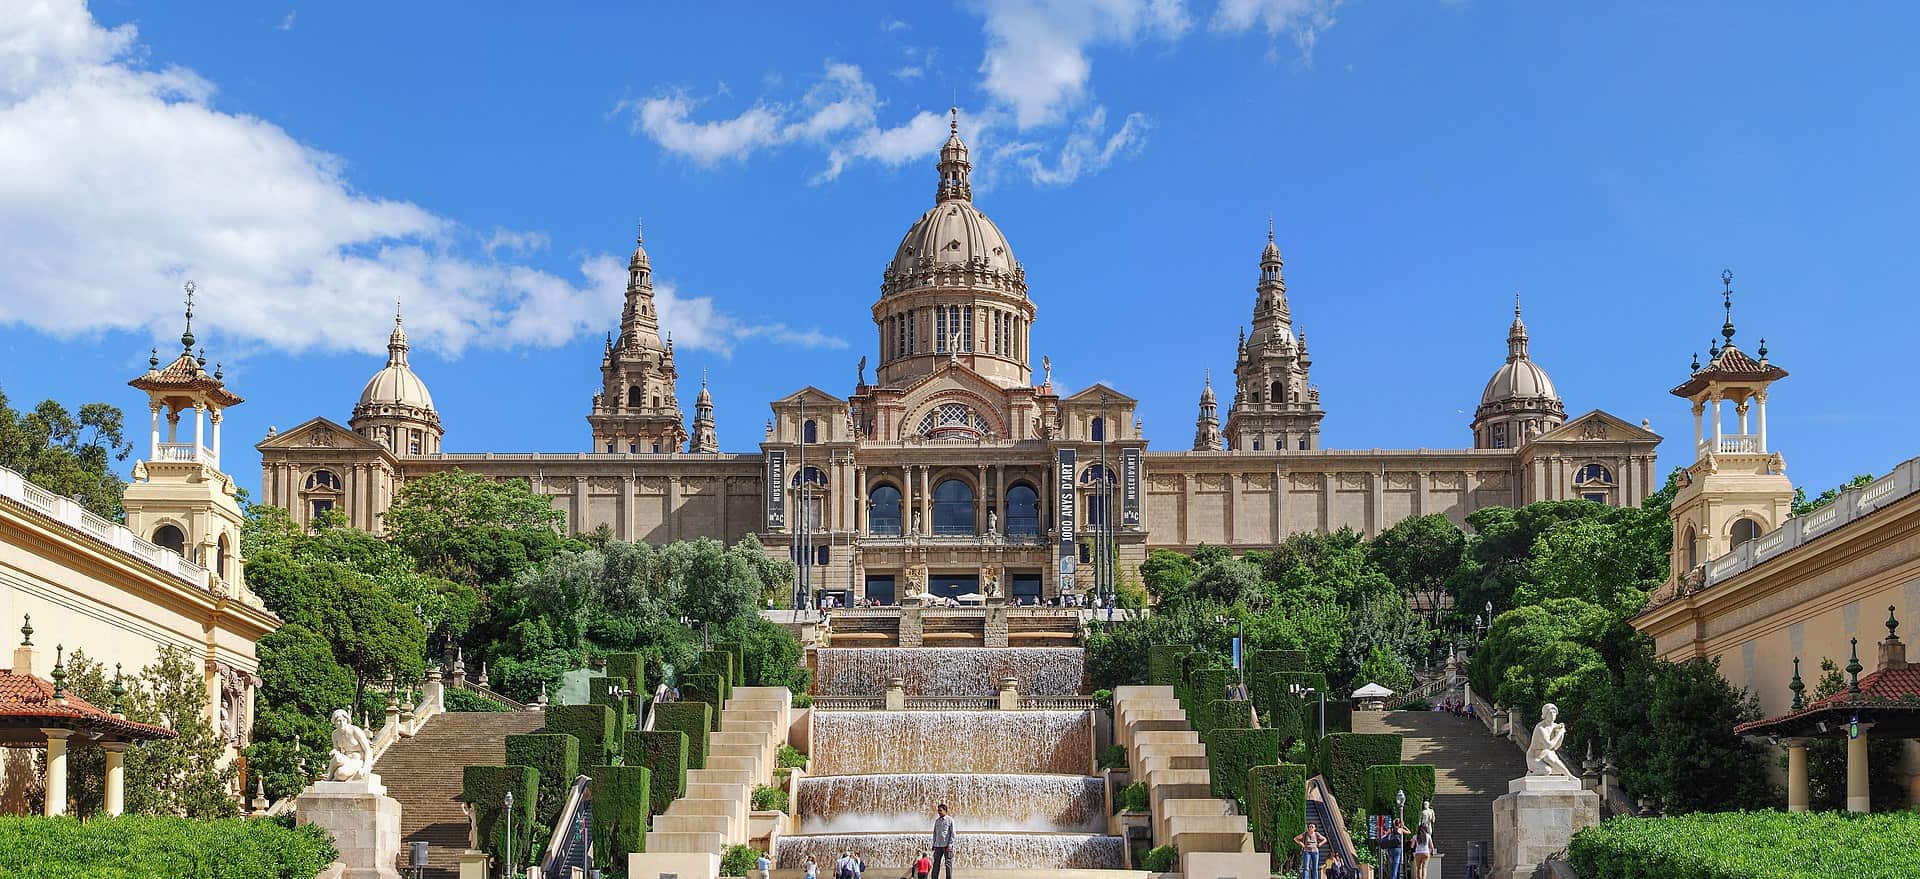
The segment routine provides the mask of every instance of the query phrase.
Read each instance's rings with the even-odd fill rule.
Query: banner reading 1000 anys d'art
[[[1070,588],[1077,555],[1076,540],[1075,449],[1059,449],[1058,453],[1057,480],[1059,503],[1058,516],[1060,573],[1062,588]]]

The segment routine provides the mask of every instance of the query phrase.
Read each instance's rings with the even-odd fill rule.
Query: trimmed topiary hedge
[[[656,731],[680,731],[687,736],[686,766],[689,770],[705,768],[708,734],[711,730],[712,707],[705,702],[691,701],[663,703],[656,705],[654,726]]]
[[[629,679],[619,676],[596,676],[588,679],[588,704],[603,705],[614,712],[613,725],[616,746],[620,735],[633,726],[630,708],[632,700],[622,698],[617,695],[618,691],[629,689]]]
[[[686,733],[677,729],[672,730],[630,731],[626,733],[622,758],[628,766],[642,765],[650,769],[652,789],[650,803],[654,815],[664,812],[670,803],[685,794],[688,753],[688,739]]]
[[[652,775],[647,766],[592,766],[586,771],[592,780],[592,823],[595,856],[600,864],[626,865],[626,854],[645,851],[645,838],[651,813]]]
[[[721,653],[730,657],[730,668],[729,687],[746,686],[745,673],[745,649],[742,643],[730,641],[719,641],[713,643],[709,649],[712,653]]]
[[[1178,691],[1182,685],[1182,661],[1189,652],[1188,648],[1174,645],[1154,645],[1149,648],[1148,659],[1148,675],[1147,684],[1154,686],[1172,686]]]
[[[1359,804],[1370,814],[1396,815],[1396,794],[1404,789],[1406,795],[1405,822],[1410,829],[1418,826],[1422,805],[1433,797],[1436,781],[1435,766],[1424,764],[1404,764],[1400,765],[1374,765],[1366,768],[1364,775],[1367,792]],[[1342,806],[1348,806],[1343,799]]]
[[[1303,650],[1257,650],[1250,654],[1250,670],[1262,674],[1277,672],[1304,672],[1307,668],[1307,652]]]
[[[545,724],[542,732],[571,735],[577,739],[579,762],[588,765],[603,765],[612,763],[613,751],[619,745],[615,738],[615,713],[603,704],[549,706],[544,710]]]
[[[503,766],[468,766],[463,768],[462,800],[473,807],[475,824],[479,827],[481,848],[504,860],[508,853],[506,847],[506,824],[511,820],[516,863],[526,863],[531,851],[535,825],[535,805],[538,799],[539,774],[533,767],[521,765]],[[515,797],[513,816],[505,815],[504,797],[509,790]]]
[[[1211,732],[1207,746],[1213,796],[1233,799],[1244,807],[1246,803],[1248,774],[1252,767],[1278,763],[1280,755],[1280,740],[1276,730],[1220,727]]]
[[[625,678],[636,693],[642,695],[650,695],[657,681],[649,680],[646,670],[646,659],[642,654],[635,652],[617,652],[608,654],[605,658],[605,675],[610,678],[615,677]]]
[[[1227,698],[1227,686],[1233,672],[1228,668],[1205,668],[1194,671],[1189,677],[1189,689],[1187,700],[1183,704],[1195,729],[1203,733],[1212,726],[1211,719],[1207,716],[1213,701]]]
[[[1567,859],[1582,879],[1799,879],[1816,876],[1855,879],[1908,879],[1920,875],[1920,848],[1913,844],[1920,835],[1920,813],[1894,812],[1859,815],[1837,812],[1749,812],[1745,813],[1699,813],[1660,818],[1616,818],[1574,834]]]
[[[505,737],[505,761],[507,765],[530,766],[538,772],[540,781],[536,819],[539,823],[552,826],[568,790],[579,773],[579,754],[578,741],[573,735],[554,733],[509,735]]]
[[[1300,764],[1255,765],[1248,771],[1247,792],[1247,810],[1257,849],[1272,853],[1271,867],[1277,871],[1282,869],[1298,849],[1291,841],[1305,829],[1305,787],[1307,767]]]
[[[0,817],[0,876],[40,879],[175,879],[179,877],[210,877],[214,879],[311,879],[339,855],[327,833],[314,825],[294,829],[273,820],[225,819],[206,821],[150,816],[96,817],[84,823],[69,817],[53,818],[33,817]]]
[[[703,674],[712,674],[718,677],[718,691],[723,706],[726,698],[730,697],[736,670],[735,663],[736,659],[732,653],[716,650],[711,650],[701,655],[695,667],[687,677]],[[717,705],[716,712],[721,709]],[[685,688],[683,683],[683,698]]]
[[[1359,804],[1367,794],[1366,771],[1368,767],[1381,765],[1396,766],[1401,762],[1402,735],[1387,733],[1365,734],[1345,733],[1331,733],[1321,741],[1315,752],[1315,772],[1325,778],[1342,804]]]
[[[719,673],[711,672],[699,672],[683,676],[680,688],[680,694],[683,701],[698,701],[709,705],[714,730],[719,730],[720,726],[719,720],[721,711],[725,701],[725,690],[727,686]]]

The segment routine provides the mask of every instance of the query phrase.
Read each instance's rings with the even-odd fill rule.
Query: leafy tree
[[[1229,656],[1233,624],[1222,625],[1214,618],[1228,609],[1204,602],[1189,601],[1147,616],[1131,619],[1118,619],[1112,624],[1101,623],[1090,629],[1085,645],[1088,681],[1094,689],[1108,689],[1123,684],[1145,682],[1147,675],[1147,657],[1150,646],[1172,644],[1188,647],[1203,658],[1194,661],[1204,664],[1225,665]],[[1248,639],[1253,642],[1253,631],[1249,628]]]
[[[1150,552],[1140,568],[1142,581],[1148,593],[1155,601],[1165,603],[1181,600],[1188,596],[1191,584],[1199,569],[1199,565],[1190,556],[1171,550],[1157,549]]]
[[[1578,599],[1624,617],[1638,610],[1659,581],[1649,576],[1655,567],[1622,536],[1619,528],[1598,518],[1564,524],[1543,534],[1536,543],[1532,565],[1533,581],[1519,586],[1514,599],[1522,605],[1535,604],[1554,598]]]
[[[1838,487],[1828,489],[1809,501],[1804,487],[1796,487],[1791,504],[1791,515],[1796,517],[1805,515],[1831,503],[1845,490],[1862,487],[1874,481],[1875,476],[1871,474],[1857,474]]]
[[[1846,739],[1837,737],[1812,739],[1808,744],[1808,765],[1810,808],[1817,810],[1838,810],[1846,808]],[[1869,800],[1880,808],[1906,801],[1901,765],[1905,748],[1904,739],[1868,735]],[[1815,701],[1839,694],[1848,687],[1847,679],[1833,659],[1823,658],[1820,665],[1821,675],[1811,692],[1811,699]]]
[[[1217,604],[1229,606],[1262,599],[1260,568],[1242,560],[1227,559],[1202,568],[1190,585],[1193,598]]]
[[[277,798],[297,792],[321,770],[330,734],[329,714],[334,710],[353,706],[357,685],[351,672],[336,661],[330,644],[313,631],[297,623],[289,624],[262,638],[257,645],[262,683],[256,695],[252,743],[248,749],[249,773],[264,779],[269,797]]]
[[[1625,779],[1630,789],[1653,792],[1667,811],[1688,812],[1770,808],[1777,800],[1766,773],[1764,748],[1733,733],[1737,724],[1761,718],[1758,702],[1750,695],[1729,685],[1718,673],[1717,661],[1695,660],[1682,663],[1658,663],[1651,689],[1643,693],[1647,703],[1645,733],[1651,744],[1645,765]]]
[[[1442,514],[1406,517],[1367,543],[1367,560],[1406,594],[1414,598],[1431,620],[1436,620],[1450,581],[1461,564],[1466,541],[1464,533]]]
[[[106,403],[84,403],[76,414],[54,400],[43,401],[30,412],[20,413],[10,407],[4,392],[0,392],[0,465],[15,470],[30,481],[57,494],[76,499],[84,508],[110,521],[124,521],[121,500],[126,485],[113,470],[113,462],[126,460],[132,445],[125,440],[122,411]]]
[[[384,517],[390,540],[417,559],[423,572],[471,585],[502,582],[561,551],[569,542],[559,534],[566,518],[546,497],[533,493],[526,480],[496,480],[454,469],[407,481]]]
[[[235,816],[238,808],[229,793],[238,770],[231,764],[223,765],[226,743],[212,720],[205,716],[208,695],[201,664],[188,652],[172,646],[162,646],[154,662],[134,673],[122,673],[127,693],[122,705],[127,719],[165,727],[178,733],[175,739],[151,741],[125,752],[125,807],[128,814],[178,816],[202,820]],[[93,747],[81,747],[70,756],[71,795],[77,795],[83,814],[103,807],[104,753]],[[69,666],[69,683],[77,696],[103,709],[112,707],[112,679],[99,664],[76,652]]]
[[[1399,693],[1406,693],[1414,688],[1414,680],[1408,665],[1402,657],[1396,655],[1384,645],[1376,645],[1361,663],[1353,679],[1356,684],[1375,683]]]

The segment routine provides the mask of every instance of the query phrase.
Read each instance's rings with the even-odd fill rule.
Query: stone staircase
[[[1256,852],[1246,817],[1236,814],[1232,802],[1213,797],[1206,749],[1188,723],[1171,687],[1125,686],[1114,689],[1115,742],[1125,748],[1136,779],[1143,779],[1149,789],[1152,840],[1155,845],[1171,843],[1179,849],[1182,873],[1197,877],[1232,877],[1236,879],[1265,879],[1269,874],[1269,855]]]
[[[1397,733],[1403,736],[1403,763],[1436,766],[1436,846],[1443,855],[1444,879],[1462,879],[1466,876],[1469,844],[1493,841],[1492,801],[1507,792],[1508,782],[1526,773],[1523,755],[1510,741],[1490,735],[1481,721],[1434,711],[1399,711],[1391,712],[1357,712],[1352,716],[1355,733]],[[1415,823],[1418,805],[1408,803],[1409,824]]]
[[[719,729],[709,734],[706,767],[688,770],[686,794],[669,805],[665,812],[655,817],[651,831],[646,836],[646,853],[632,856],[635,875],[646,875],[649,870],[687,875],[713,875],[727,846],[747,843],[750,835],[749,816],[753,786],[772,783],[779,745],[786,743],[791,717],[791,692],[783,687],[736,687],[721,713]]]
[[[463,767],[471,765],[501,765],[505,759],[505,736],[535,732],[544,724],[541,712],[517,711],[513,712],[451,712],[433,715],[414,737],[399,739],[381,757],[374,767],[391,797],[401,803],[402,861],[407,857],[408,843],[418,840],[428,842],[430,868],[422,879],[457,879],[459,853],[468,847],[468,822],[460,800]]]

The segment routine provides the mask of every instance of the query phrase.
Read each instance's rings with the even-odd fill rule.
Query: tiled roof
[[[1736,733],[1745,734],[1760,733],[1811,721],[1821,716],[1863,714],[1881,710],[1904,712],[1920,712],[1920,665],[1909,665],[1903,668],[1879,670],[1859,677],[1859,694],[1846,690],[1810,703],[1800,709],[1775,717],[1739,725],[1735,729]]]
[[[163,367],[151,370],[128,383],[132,386],[144,390],[155,391],[178,390],[194,390],[206,392],[222,406],[231,406],[243,402],[242,398],[226,390],[221,380],[206,372],[203,366],[191,353],[183,352],[180,356]]]
[[[50,681],[31,675],[16,674],[8,670],[0,670],[0,721],[30,719],[43,726],[95,730],[126,739],[171,739],[177,735],[174,731],[158,726],[127,720],[113,715],[72,694],[66,694],[62,703],[56,703],[53,696],[54,686]]]
[[[1685,397],[1697,392],[1709,381],[1770,381],[1785,377],[1788,372],[1775,365],[1754,360],[1730,342],[1703,368],[1693,373],[1686,382],[1672,390],[1673,395]]]

